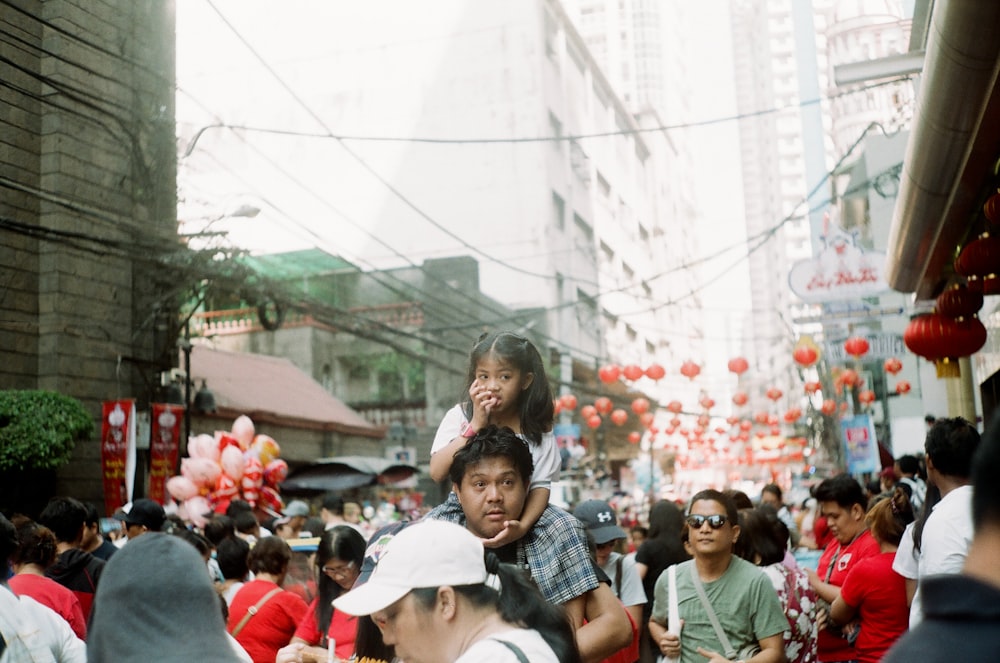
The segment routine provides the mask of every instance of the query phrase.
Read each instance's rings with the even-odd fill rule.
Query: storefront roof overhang
[[[983,2],[979,0],[934,0],[924,48],[926,54],[914,121],[907,147],[888,243],[887,280],[894,290],[916,294],[917,299],[932,299],[948,284],[957,249],[982,226],[982,203],[998,186],[996,165],[1000,154],[1000,93],[997,86],[1000,63],[1000,2]]]

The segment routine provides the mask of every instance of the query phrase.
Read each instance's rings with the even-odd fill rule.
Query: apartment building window
[[[565,225],[564,221],[565,217],[565,200],[555,192],[552,192],[552,208],[553,220],[557,228],[561,230],[565,230]]]
[[[550,135],[552,138],[561,139],[563,135],[563,127],[562,123],[554,113],[549,111],[548,115],[550,131]],[[563,153],[563,140],[553,140],[550,144],[553,150],[559,154]]]
[[[546,55],[554,60],[558,51],[556,46],[558,31],[558,24],[556,20],[548,10],[544,10],[544,15],[545,45]]]

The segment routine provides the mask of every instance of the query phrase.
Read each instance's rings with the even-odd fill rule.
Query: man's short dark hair
[[[238,533],[245,534],[254,534],[259,524],[253,513],[248,511],[242,511],[237,513],[233,517],[234,525]]]
[[[236,529],[234,519],[226,515],[217,514],[208,520],[205,524],[203,530],[205,538],[214,546],[217,546],[223,539],[235,536]]]
[[[501,427],[490,425],[479,431],[465,446],[455,453],[448,476],[452,482],[460,487],[469,467],[476,464],[487,458],[504,457],[509,459],[526,485],[530,483],[534,467],[530,449],[525,441],[519,437],[508,427]]]
[[[321,504],[321,508],[325,509],[338,516],[343,516],[344,510],[344,499],[339,494],[333,493],[326,493],[322,499]]]
[[[97,508],[92,502],[84,501],[83,504],[86,513],[84,522],[88,526],[99,524],[99,517]]]
[[[77,540],[85,523],[87,515],[86,508],[83,503],[76,499],[71,497],[56,496],[51,498],[39,516],[38,522],[51,530],[59,542],[72,543]]]
[[[988,523],[1000,526],[1000,410],[998,410],[984,434],[974,459],[972,471],[973,493],[972,505],[973,519],[976,530]]]
[[[738,515],[738,509],[736,503],[731,495],[714,489],[705,489],[692,496],[687,508],[687,514],[690,514],[691,507],[698,501],[714,501],[724,507],[727,517],[731,525],[735,526],[739,526]]]
[[[216,556],[220,571],[225,579],[242,579],[247,576],[249,570],[248,559],[250,548],[249,544],[241,538],[233,537],[224,540],[217,545]]]
[[[781,488],[777,484],[771,483],[764,486],[761,490],[762,494],[765,493],[770,493],[774,495],[780,503],[783,498],[783,494]]]
[[[861,505],[863,511],[867,509],[868,500],[864,489],[858,481],[848,474],[839,474],[822,481],[814,490],[814,496],[818,502],[835,502],[841,507],[849,509],[855,504]]]
[[[925,439],[925,452],[936,470],[944,475],[965,478],[971,477],[972,459],[980,442],[980,436],[974,425],[959,416],[953,418],[937,419],[929,430]]]
[[[918,475],[920,470],[919,460],[913,455],[907,454],[899,457],[896,461],[899,467],[901,473],[906,474]]]

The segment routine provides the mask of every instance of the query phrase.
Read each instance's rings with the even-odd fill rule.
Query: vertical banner
[[[179,450],[179,441],[184,410],[183,406],[159,403],[152,403],[151,408],[150,469],[149,478],[149,498],[163,504],[166,500],[166,481],[176,472]]]
[[[869,414],[862,414],[843,418],[841,424],[845,448],[845,457],[848,473],[853,475],[876,472],[880,465],[878,446],[873,420]]]
[[[135,427],[135,405],[134,398],[103,402],[101,449],[102,469],[106,514],[112,514],[119,508],[131,500],[135,474],[136,454]]]

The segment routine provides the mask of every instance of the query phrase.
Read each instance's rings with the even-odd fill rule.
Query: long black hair
[[[349,526],[339,525],[325,531],[320,539],[315,556],[315,563],[318,573],[318,598],[316,606],[316,620],[321,636],[321,644],[325,645],[326,637],[332,617],[333,611],[332,601],[338,597],[345,591],[340,584],[323,572],[322,568],[333,559],[352,565],[360,572],[366,549],[366,541],[358,531]]]
[[[552,429],[554,418],[554,405],[552,392],[547,378],[543,361],[537,348],[527,339],[512,332],[503,331],[483,334],[479,337],[470,354],[467,378],[461,402],[466,418],[470,420],[474,411],[467,392],[475,380],[477,365],[482,358],[491,354],[516,368],[524,376],[530,373],[533,377],[530,387],[521,392],[518,403],[521,434],[533,444],[540,444],[543,434]]]
[[[521,569],[513,565],[500,563],[499,559],[492,551],[487,551],[485,557],[486,571],[498,576],[501,588],[499,592],[486,584],[454,586],[455,593],[464,597],[476,608],[494,607],[505,622],[522,628],[535,630],[552,649],[560,663],[582,663],[572,626],[564,609],[560,606],[549,603]],[[438,588],[422,588],[411,591],[414,597],[424,610],[432,610],[435,604]]]

